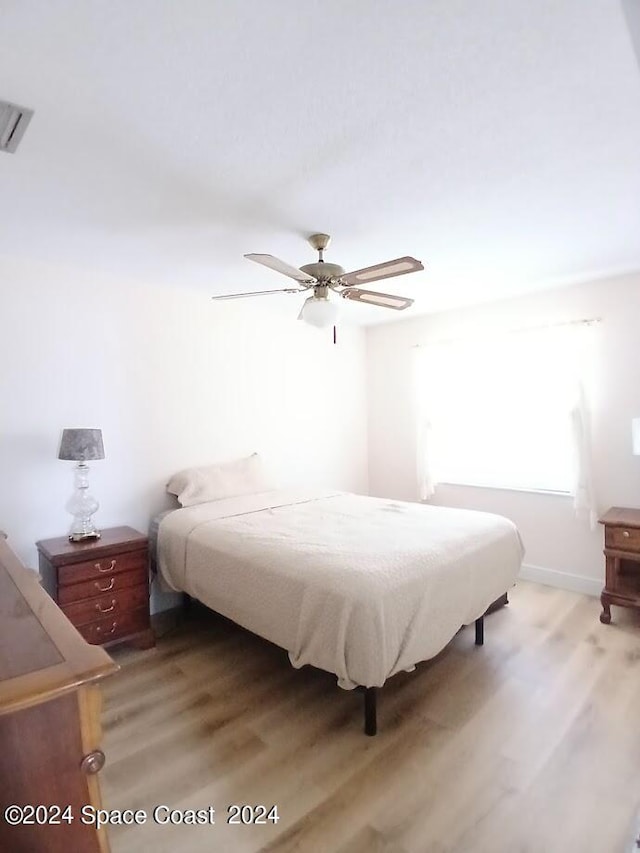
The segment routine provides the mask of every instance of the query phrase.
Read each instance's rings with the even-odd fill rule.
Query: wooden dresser
[[[608,625],[611,621],[611,604],[637,608],[640,612],[640,509],[613,507],[599,520],[604,527],[606,571],[605,586],[601,595],[602,610],[600,621]]]
[[[87,644],[39,584],[38,575],[23,566],[4,540],[0,538],[0,850],[15,853],[57,853],[109,851],[106,831],[80,821],[82,806],[101,807],[97,773],[104,764],[104,755],[100,749],[100,691],[95,682],[119,669],[104,650]],[[27,807],[23,814],[30,824],[12,826],[6,821],[5,812],[9,806]],[[52,824],[58,817],[57,808],[70,806],[65,819]],[[28,807],[42,805],[39,813],[31,814]]]
[[[38,541],[37,546],[39,554],[40,572],[45,587],[69,619],[89,643],[101,645],[127,641],[133,643],[139,648],[148,648],[154,645],[154,636],[150,626],[148,537],[129,527],[117,527],[102,531],[101,539],[77,543],[71,542],[65,537]]]

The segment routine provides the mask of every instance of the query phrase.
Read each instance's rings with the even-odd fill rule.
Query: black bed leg
[[[377,733],[377,710],[376,706],[377,694],[377,688],[373,687],[369,687],[364,689],[364,731],[367,736],[375,736]]]
[[[478,646],[482,646],[484,643],[484,616],[480,616],[475,622],[475,644]]]

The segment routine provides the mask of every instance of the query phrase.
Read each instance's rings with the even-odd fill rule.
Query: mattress
[[[515,582],[524,552],[518,531],[510,520],[493,514],[361,496],[342,492],[278,491],[227,499],[176,510],[163,516],[158,529],[158,567],[166,588],[185,592],[226,617],[287,650],[293,666],[312,665],[336,674],[340,687],[381,687],[387,678],[439,653],[460,627],[475,620]]]

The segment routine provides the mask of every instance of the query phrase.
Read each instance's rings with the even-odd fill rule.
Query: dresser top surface
[[[37,574],[23,566],[4,540],[0,540],[0,714],[22,709],[46,701],[68,691],[117,671],[118,667],[103,649],[86,643],[41,586]]]
[[[640,509],[632,508],[612,507],[599,519],[599,523],[610,526],[636,528],[640,528]]]
[[[122,526],[101,530],[101,538],[82,542],[70,542],[67,536],[43,540],[36,543],[39,552],[55,565],[66,563],[79,562],[95,558],[108,556],[112,553],[138,549],[146,547],[148,540],[147,536],[130,527]]]

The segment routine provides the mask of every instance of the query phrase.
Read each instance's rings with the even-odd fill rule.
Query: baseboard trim
[[[183,617],[184,613],[184,609],[182,605],[178,605],[152,613],[150,619],[152,628],[157,637],[160,637],[177,626]]]
[[[603,582],[595,579],[523,563],[519,576],[521,579],[589,595],[599,597],[603,587]]]

